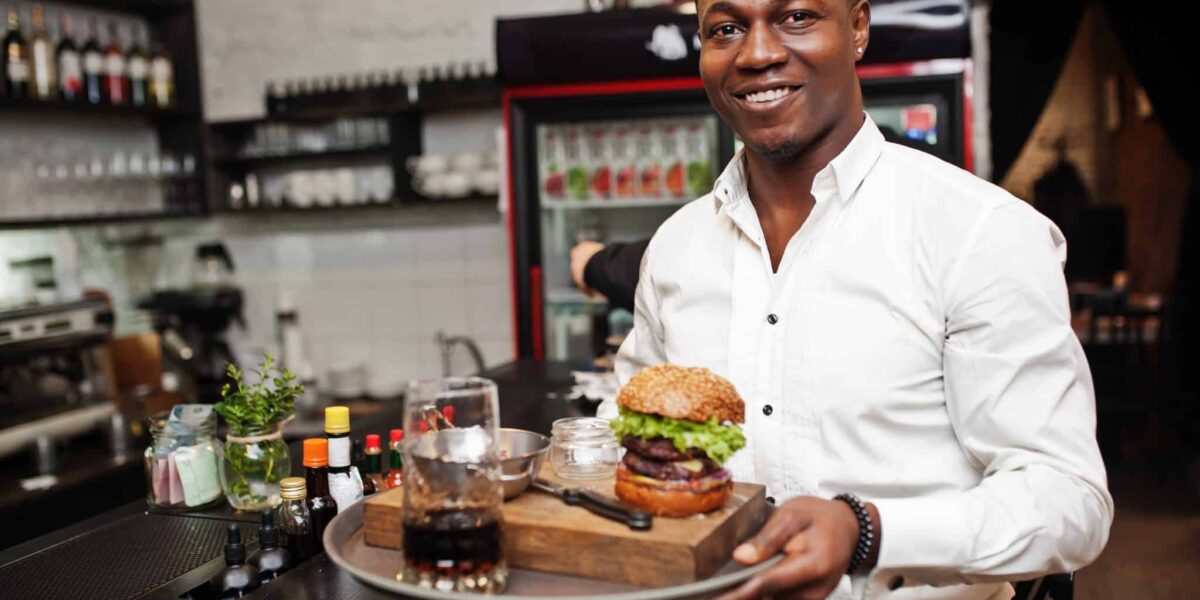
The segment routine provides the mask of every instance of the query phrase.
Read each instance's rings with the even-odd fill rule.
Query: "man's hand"
[[[590,295],[594,294],[594,291],[589,288],[584,278],[585,269],[589,261],[594,255],[606,246],[602,243],[592,241],[583,241],[576,244],[570,251],[570,268],[573,281],[579,289]]]
[[[778,595],[786,598],[824,599],[835,590],[848,567],[859,537],[859,527],[852,509],[845,502],[809,497],[799,497],[786,502],[778,508],[760,531],[752,538],[738,547],[733,554],[734,559],[743,564],[756,564],[782,551],[787,556],[774,566],[750,579],[738,589],[724,596],[720,600],[746,600]],[[867,505],[877,526],[878,518],[873,506]],[[873,556],[866,562],[874,563]]]

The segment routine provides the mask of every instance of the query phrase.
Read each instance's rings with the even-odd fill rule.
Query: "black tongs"
[[[568,488],[537,477],[532,484],[537,489],[560,497],[567,505],[580,506],[600,516],[626,524],[629,528],[640,531],[649,530],[652,525],[652,517],[649,513],[629,507],[617,501],[590,490],[574,488]]]

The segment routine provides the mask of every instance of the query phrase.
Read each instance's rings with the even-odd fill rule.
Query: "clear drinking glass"
[[[405,563],[397,579],[430,589],[491,594],[503,592],[507,577],[507,567],[501,549],[500,508],[503,498],[498,440],[498,395],[495,383],[483,378],[447,378],[412,382],[406,398],[403,442],[405,494],[403,517]]]

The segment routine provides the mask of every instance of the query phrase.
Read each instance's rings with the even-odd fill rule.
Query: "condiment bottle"
[[[217,597],[222,599],[239,598],[259,587],[260,583],[257,570],[252,566],[246,564],[246,551],[241,539],[240,531],[236,525],[230,524],[227,531],[227,543],[224,550],[226,567],[210,580],[210,586]]]
[[[293,567],[293,558],[289,550],[280,546],[273,511],[265,508],[261,513],[261,522],[259,532],[260,549],[251,555],[247,562],[258,570],[260,583],[266,583]]]
[[[306,468],[307,505],[311,515],[313,536],[315,543],[314,549],[317,554],[323,551],[322,541],[324,531],[329,522],[337,515],[337,505],[329,491],[328,460],[328,441],[323,438],[310,438],[303,441],[303,462]]]
[[[298,563],[316,555],[318,546],[315,535],[313,518],[307,503],[307,488],[305,478],[290,477],[280,480],[280,491],[282,502],[276,510],[276,520],[284,533],[285,545],[294,563]]]
[[[389,489],[399,487],[403,484],[402,452],[402,446],[404,434],[403,429],[390,429],[389,458],[389,470],[384,480],[384,486]]]
[[[363,497],[363,484],[358,470],[351,465],[351,445],[348,408],[344,406],[332,406],[325,409],[325,430],[328,442],[328,471],[329,491],[336,502],[339,514]]]
[[[382,469],[382,453],[380,436],[376,434],[368,434],[365,439],[365,455],[363,480],[364,496],[373,494],[386,489],[383,482]]]

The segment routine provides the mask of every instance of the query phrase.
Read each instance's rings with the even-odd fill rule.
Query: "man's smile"
[[[796,85],[774,85],[772,86],[762,86],[736,92],[732,94],[737,100],[738,106],[743,109],[755,112],[768,112],[777,109],[798,95],[804,86]]]

